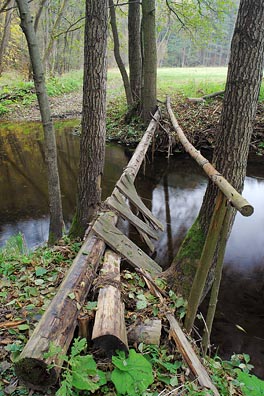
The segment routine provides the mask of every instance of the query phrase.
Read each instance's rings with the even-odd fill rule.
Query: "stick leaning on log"
[[[58,354],[55,358],[44,359],[43,354],[48,351],[51,342],[62,349],[62,354],[66,353],[72,340],[77,323],[77,318],[82,305],[86,298],[96,274],[100,261],[105,249],[105,243],[94,235],[93,231],[90,231],[72,265],[58,291],[38,324],[29,340],[15,364],[15,372],[17,376],[27,387],[38,390],[44,390],[56,383],[59,375],[62,362]],[[139,170],[149,146],[157,126],[160,117],[159,110],[155,114],[155,120],[152,119],[147,129],[123,173],[127,173],[134,180]],[[49,365],[55,363],[54,367],[49,370]],[[117,218],[112,220],[116,222]]]

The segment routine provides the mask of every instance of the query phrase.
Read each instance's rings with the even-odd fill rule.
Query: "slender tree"
[[[44,72],[43,69],[37,40],[34,28],[33,19],[30,12],[28,4],[28,0],[16,0],[19,11],[21,22],[21,27],[26,37],[33,71],[34,82],[40,110],[44,132],[45,146],[45,159],[47,168],[48,186],[50,213],[49,240],[49,244],[52,244],[62,236],[63,220],[59,176],[57,162],[57,155],[55,135],[51,115],[48,97],[45,84]]]
[[[121,74],[125,90],[127,105],[128,107],[132,107],[133,101],[131,89],[128,75],[124,64],[120,54],[120,48],[118,32],[117,28],[116,15],[114,2],[113,0],[109,0],[110,16],[110,22],[112,30],[114,45],[114,53],[115,59]]]
[[[215,166],[232,185],[240,192],[242,191],[247,165],[247,159],[256,111],[264,63],[264,0],[241,0],[231,46],[231,53],[229,63],[227,80],[222,112],[220,122],[220,129],[214,152],[213,162]],[[215,203],[217,188],[209,182],[198,218],[189,232],[170,269],[167,274],[169,279],[174,281],[174,287],[188,295],[190,283],[194,276],[196,268],[194,264],[199,257],[209,225]],[[231,227],[234,216],[230,220]],[[189,252],[196,252],[191,256]]]
[[[4,56],[6,52],[10,36],[11,30],[11,21],[13,9],[15,2],[15,0],[10,0],[9,4],[8,5],[9,8],[7,9],[4,24],[1,41],[0,42],[0,77],[3,71],[3,64]]]
[[[143,84],[142,107],[142,116],[145,123],[147,123],[151,118],[151,114],[154,114],[156,106],[157,101],[156,97],[157,71],[157,61],[156,38],[155,11],[155,0],[142,0],[142,19],[143,41],[144,56],[143,57]]]
[[[107,27],[108,1],[102,0],[86,0],[86,16],[85,29],[84,52],[84,69],[83,102],[82,131],[80,145],[80,161],[78,182],[77,207],[73,223],[71,228],[70,235],[75,236],[83,236],[88,224],[101,202],[101,178],[103,171],[105,148],[105,130],[106,108],[106,61]]]
[[[130,85],[132,94],[133,102],[137,103],[141,101],[142,77],[142,62],[141,39],[141,26],[140,3],[138,0],[130,0],[128,8],[128,44],[129,66],[129,73]]]

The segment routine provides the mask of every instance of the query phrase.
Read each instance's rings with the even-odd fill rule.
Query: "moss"
[[[77,214],[76,212],[73,218],[71,226],[69,231],[68,236],[73,239],[80,237],[81,238],[83,237],[85,232],[85,228],[83,227],[79,221]]]
[[[202,230],[199,221],[198,217],[189,230],[179,249],[177,254],[174,259],[171,267],[165,276],[170,286],[175,292],[180,293],[186,298],[188,298],[191,286],[193,281],[204,244],[206,236],[204,234]]]
[[[189,230],[184,240],[181,245],[179,250],[174,260],[182,260],[186,258],[192,260],[196,260],[200,258],[206,237],[202,230],[199,222],[199,218],[198,217]]]

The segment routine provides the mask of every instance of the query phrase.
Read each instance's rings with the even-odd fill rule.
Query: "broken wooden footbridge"
[[[66,353],[72,341],[82,308],[95,279],[100,278],[99,287],[98,303],[92,335],[92,341],[109,355],[114,354],[117,349],[128,351],[127,335],[124,317],[124,308],[120,288],[120,264],[122,258],[140,272],[149,287],[150,291],[160,299],[160,305],[169,323],[170,329],[170,335],[201,387],[212,390],[214,395],[219,395],[218,391],[212,382],[208,374],[173,314],[167,305],[162,293],[153,281],[153,277],[158,277],[162,271],[161,267],[148,255],[128,238],[117,226],[118,217],[125,219],[134,226],[146,244],[150,252],[154,251],[153,239],[157,241],[159,232],[163,230],[163,226],[144,204],[137,193],[134,182],[159,123],[160,115],[158,110],[154,116],[127,166],[117,183],[110,197],[105,201],[94,222],[89,226],[82,246],[66,276],[49,306],[36,327],[15,365],[15,371],[17,376],[27,387],[38,390],[44,390],[57,382],[63,362],[60,356]],[[198,158],[201,166],[211,168],[209,176],[219,187],[230,203],[247,216],[252,213],[253,209],[230,185],[208,162],[205,158],[201,159],[198,153],[193,147],[193,151]],[[61,348],[61,353],[52,357],[44,358],[44,354],[49,350],[51,344]],[[186,139],[184,145],[179,135],[180,142],[186,147]],[[97,272],[101,265],[100,274]],[[131,205],[135,210],[131,211]]]

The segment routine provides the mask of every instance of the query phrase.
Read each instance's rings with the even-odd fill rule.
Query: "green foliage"
[[[244,396],[264,396],[264,381],[259,379],[255,376],[237,369],[237,377],[241,387]]]
[[[45,356],[45,358],[55,356],[59,354],[60,359],[65,361],[67,364],[63,369],[61,385],[59,389],[56,393],[56,396],[66,396],[76,394],[74,390],[84,390],[93,392],[98,389],[103,385],[106,384],[106,378],[104,372],[97,369],[96,363],[91,355],[81,355],[81,353],[86,351],[87,345],[86,339],[80,339],[78,338],[74,340],[69,357],[61,354],[61,348],[55,347],[51,344],[49,352]]]
[[[111,379],[115,386],[118,393],[122,395],[137,396],[141,394],[147,389],[149,385],[153,383],[154,379],[152,372],[152,366],[142,355],[137,353],[133,349],[129,351],[129,355],[130,356],[126,357],[123,351],[119,352],[117,356],[113,356],[112,361],[115,367],[111,375]]]
[[[177,373],[178,375],[178,370],[182,368],[182,362],[179,360],[175,360],[174,355],[169,355],[167,349],[163,347],[159,347],[156,345],[144,345],[143,343],[139,345],[139,350],[146,356],[153,366],[154,373],[158,381],[166,385],[170,386],[174,386],[178,385],[178,380]]]

